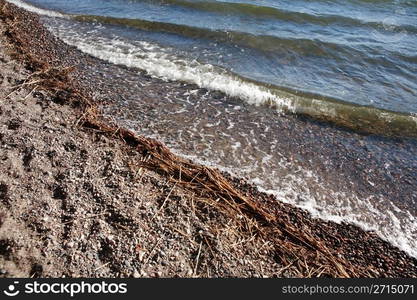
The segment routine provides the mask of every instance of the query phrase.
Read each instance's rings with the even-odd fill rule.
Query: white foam
[[[274,172],[270,173],[270,178],[261,178],[257,176],[250,176],[258,166],[248,166],[242,165],[238,167],[226,166],[221,160],[213,161],[213,153],[209,153],[205,158],[198,155],[186,155],[180,150],[176,149],[176,145],[167,143],[169,147],[175,154],[200,164],[219,169],[237,177],[252,177],[251,183],[257,186],[259,191],[274,195],[280,201],[293,205],[309,212],[315,218],[341,223],[353,224],[367,231],[373,231],[382,239],[404,251],[412,257],[417,258],[417,219],[409,212],[399,208],[382,195],[374,195],[368,198],[361,198],[353,193],[336,191],[319,177],[315,172],[299,166],[294,168],[294,164],[283,157],[278,163],[282,169],[292,169],[286,176],[274,176]],[[265,189],[267,179],[272,180],[276,188],[272,189]],[[153,135],[150,137],[161,140],[161,136]],[[326,195],[330,195],[330,199],[326,199]],[[383,208],[378,207],[381,203]]]
[[[417,124],[417,113],[411,115],[411,119]]]
[[[51,17],[65,18],[69,18],[69,16],[58,12],[44,9],[36,7],[25,2],[18,0],[5,0],[8,2],[26,10],[37,14],[46,16]]]
[[[331,190],[330,186],[326,186],[314,172],[300,168],[296,174],[290,174],[285,177],[278,179],[285,184],[281,184],[279,189],[263,189],[264,182],[258,178],[254,182],[260,191],[272,194],[278,199],[284,202],[294,205],[310,212],[313,217],[331,221],[338,223],[346,223],[353,224],[367,231],[373,231],[382,239],[388,242],[409,254],[411,256],[417,258],[417,219],[410,214],[412,213],[400,209],[388,199],[385,199],[383,195],[377,195],[367,198],[360,198],[354,194]],[[321,189],[331,194],[331,202],[320,198],[322,197],[316,193],[311,191],[310,186]],[[378,203],[383,203],[383,211],[378,207]]]
[[[68,28],[59,28],[56,32],[65,42],[76,47],[83,52],[112,63],[141,69],[146,71],[150,75],[166,80],[180,81],[195,84],[199,87],[223,92],[233,97],[237,97],[252,105],[271,104],[280,111],[295,111],[294,105],[292,100],[276,95],[266,88],[241,79],[229,73],[222,69],[209,64],[204,64],[194,60],[191,62],[166,52],[168,50],[147,42],[135,42],[135,44],[118,39],[110,39],[102,37],[98,37],[93,39],[87,35],[81,35],[75,32],[69,32]]]

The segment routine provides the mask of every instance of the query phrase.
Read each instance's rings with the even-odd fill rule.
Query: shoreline
[[[17,58],[26,60],[33,73],[39,72],[40,80],[55,79],[52,91],[48,91],[48,86],[28,85],[22,98],[34,100],[28,102],[28,109],[36,103],[34,95],[40,89],[45,99],[55,99],[55,111],[65,108],[67,114],[78,126],[74,127],[64,119],[60,122],[68,125],[66,135],[80,131],[83,137],[72,144],[76,144],[91,136],[95,139],[105,139],[106,148],[118,153],[117,162],[129,161],[133,166],[124,170],[127,174],[122,181],[130,182],[132,174],[139,173],[138,186],[130,187],[129,192],[134,194],[135,188],[152,190],[155,200],[149,207],[153,214],[146,215],[146,210],[139,216],[126,216],[129,205],[136,206],[120,187],[114,195],[123,193],[115,200],[104,193],[97,199],[95,188],[101,190],[106,181],[99,182],[93,187],[84,184],[83,188],[88,194],[86,203],[99,210],[112,210],[112,218],[102,211],[93,215],[86,222],[100,220],[98,227],[104,226],[111,233],[97,238],[96,249],[92,248],[85,255],[78,253],[84,264],[78,265],[69,259],[65,262],[60,262],[74,271],[69,276],[139,276],[143,273],[151,277],[194,276],[220,277],[289,276],[380,277],[417,277],[417,261],[373,234],[365,232],[354,226],[313,219],[304,211],[276,201],[273,197],[259,192],[252,186],[237,178],[224,178],[218,171],[197,165],[175,156],[159,142],[136,136],[130,132],[106,123],[99,115],[87,92],[83,95],[85,88],[72,77],[77,71],[66,74],[54,58],[64,55],[59,47],[60,43],[49,34],[38,21],[38,17],[7,4],[1,0],[2,21],[11,38],[19,38]],[[88,247],[88,241],[67,242],[73,235],[85,233],[84,224],[69,230],[66,225],[82,219],[76,207],[84,201],[70,196],[68,189],[74,191],[80,185],[71,181],[72,173],[61,178],[56,174],[55,179],[65,182],[65,189],[62,184],[51,183],[51,198],[62,202],[60,220],[54,220],[50,225],[46,221],[33,227],[18,210],[10,212],[2,206],[2,213],[6,215],[4,223],[15,221],[26,227],[29,237],[33,230],[38,233],[27,240],[43,242],[48,232],[55,238],[55,251],[65,253]],[[122,249],[128,238],[125,234],[143,223],[150,228],[160,227],[168,236],[186,239],[190,249],[181,248],[180,256],[185,263],[191,266],[186,272],[177,272],[169,262],[164,265],[157,260],[153,267],[146,266],[167,238],[155,238],[148,246],[140,245],[139,249]],[[190,234],[183,228],[171,229],[163,217],[166,213],[169,219],[178,208],[173,198],[181,202],[184,197],[189,199],[181,207],[180,218],[186,216],[193,205],[197,205],[197,217]],[[226,239],[223,245],[219,241],[219,235],[213,234],[213,228],[224,226],[225,230],[229,218],[239,233],[237,241],[230,237],[230,230],[222,237]],[[10,203],[18,204],[20,199],[11,199],[10,188],[3,188],[0,195]],[[47,272],[47,267],[42,267],[43,272],[33,272],[37,276],[61,276],[58,270]],[[3,265],[10,261],[16,263],[13,251],[8,251],[0,260]],[[50,57],[42,56],[40,62],[30,58],[31,51],[49,53]],[[121,176],[111,172],[113,162],[106,165],[114,179],[113,185],[120,185]],[[230,246],[240,241],[244,244],[256,242],[243,253],[245,247],[238,246],[239,251]],[[37,257],[45,257],[56,267],[58,263],[54,254],[41,254]],[[43,48],[33,49],[28,41],[41,40]],[[96,268],[86,267],[88,253],[92,255]],[[13,240],[14,236],[3,238],[9,234],[0,227],[2,241]],[[45,72],[45,68],[52,60],[55,64],[52,69],[58,74]],[[26,157],[41,156],[42,152],[34,146],[37,151],[29,151]],[[271,245],[261,254],[256,248],[266,242]],[[128,255],[134,256],[127,260],[135,267],[126,267],[121,262]],[[220,254],[225,247],[232,258],[224,263],[225,256]],[[76,156],[82,156],[82,151],[74,150],[74,146],[65,146]],[[197,257],[205,258],[205,270],[196,261]],[[303,255],[305,262],[293,254],[294,249]],[[11,133],[7,131],[2,137],[3,142],[9,138]],[[251,263],[240,262],[247,256],[252,258]],[[138,244],[145,243],[144,236],[138,236]],[[172,245],[167,245],[163,252],[172,252]],[[54,226],[62,227],[63,232],[54,232]],[[152,176],[140,174],[142,169],[146,169]],[[28,152],[26,142],[22,141],[23,150]],[[38,212],[46,213],[45,208],[37,207]],[[73,99],[73,108],[67,104],[69,99]],[[13,249],[13,243],[9,241],[7,249]],[[94,260],[94,252],[103,254]],[[8,185],[7,178],[2,178],[3,185]],[[88,150],[94,149],[94,142],[90,143]],[[104,275],[96,275],[97,271],[104,271]],[[46,106],[46,113],[54,111]],[[218,196],[225,201],[216,202]],[[123,268],[130,270],[122,275]],[[33,263],[26,276],[33,270]],[[244,221],[240,221],[238,216],[243,216]],[[239,274],[233,274],[234,267]],[[138,199],[138,203],[143,203],[143,199]],[[93,213],[85,209],[84,213]]]
[[[213,77],[220,75],[215,72],[210,74],[203,79],[194,80],[192,76],[187,78],[186,84],[201,89],[214,90],[227,94],[230,99],[234,97],[251,104],[268,107],[270,109],[304,118],[310,119],[314,122],[323,122],[346,130],[360,133],[366,135],[373,134],[390,138],[408,138],[415,139],[417,135],[417,118],[415,114],[405,111],[397,111],[375,106],[355,103],[334,97],[311,93],[306,90],[294,90],[245,77],[229,71],[224,79],[213,80]],[[129,19],[114,19],[109,17],[74,15],[57,12],[18,1],[17,6],[43,16],[61,18],[83,23],[97,22],[118,27],[125,26],[124,22],[118,22],[125,20],[130,25]],[[95,47],[86,46],[82,52],[112,63],[116,65],[126,65],[125,58],[114,56],[115,53],[97,53]],[[146,60],[140,62],[136,60],[136,64],[143,65],[138,68],[145,68],[150,76],[166,77],[159,69],[161,62],[157,63],[153,62],[148,66]],[[238,88],[234,90],[222,85],[221,81],[234,81],[236,85],[243,84],[244,88]],[[169,81],[184,81],[179,76],[176,80],[174,75]],[[170,33],[169,26],[164,26],[163,32]],[[144,24],[144,28],[138,26],[137,28],[147,30],[148,26]],[[99,48],[107,47],[105,43],[97,47]],[[80,46],[73,43],[66,41],[69,45]],[[241,90],[256,90],[249,93]],[[217,82],[213,86],[212,81]],[[135,60],[134,56],[129,58]]]

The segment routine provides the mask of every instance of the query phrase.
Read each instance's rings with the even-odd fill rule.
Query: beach
[[[354,225],[316,219],[304,210],[280,201],[270,194],[262,193],[252,184],[217,169],[201,165],[174,154],[162,143],[134,132],[117,117],[118,106],[111,105],[126,92],[116,79],[104,76],[117,68],[123,69],[127,75],[135,73],[127,68],[113,65],[83,53],[54,37],[41,23],[38,16],[1,0],[1,45],[0,54],[1,74],[0,139],[1,143],[0,188],[0,271],[3,277],[312,277],[417,277],[417,260],[378,236],[375,232],[367,232]],[[414,140],[399,140],[373,136],[362,139],[363,147],[351,152],[354,157],[340,176],[355,182],[351,188],[365,195],[375,193],[363,180],[371,175],[375,189],[384,194],[400,207],[413,205],[416,170],[409,163],[416,149]],[[359,144],[356,133],[305,118],[294,120],[292,116],[276,117],[269,122],[284,132],[280,143],[287,157],[305,164],[324,165],[317,152],[339,161],[344,141],[351,139]],[[145,115],[154,111],[155,102],[170,90],[174,92],[190,87],[173,82],[163,83],[141,73],[143,83],[149,82],[152,88],[138,86],[136,92],[145,94],[147,103],[138,108]],[[391,157],[374,158],[374,175],[368,173],[369,161],[361,156],[369,145],[378,146],[377,154],[397,144],[407,149],[394,164],[399,170],[398,175],[385,176],[383,166]],[[323,178],[335,176],[328,165],[319,173]],[[317,141],[317,137],[336,141],[333,147]],[[295,150],[289,140],[298,139],[300,146]],[[292,131],[301,133],[296,137],[285,134]],[[97,65],[107,71],[97,74]],[[112,121],[108,116],[110,111],[115,116]],[[346,181],[339,181],[341,190]],[[202,98],[203,92],[193,96]]]

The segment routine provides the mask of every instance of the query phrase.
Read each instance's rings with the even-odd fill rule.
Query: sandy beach
[[[37,16],[0,0],[0,277],[297,277],[417,277],[417,260],[370,232],[366,232],[355,226],[314,219],[307,212],[260,192],[246,181],[176,156],[160,142],[137,135],[102,116],[102,109],[119,94],[116,87],[107,86],[106,100],[92,97],[97,87],[91,79],[80,76],[95,60],[64,44],[43,27]],[[60,57],[79,55],[83,65],[63,63]]]

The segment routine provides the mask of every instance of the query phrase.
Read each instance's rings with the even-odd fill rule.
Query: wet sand
[[[2,215],[0,265],[4,276],[103,276],[200,277],[308,276],[305,267],[296,259],[277,253],[276,240],[241,232],[236,237],[227,230],[229,220],[220,213],[212,212],[204,207],[193,211],[195,192],[171,183],[169,178],[150,170],[137,179],[137,170],[129,168],[130,163],[141,160],[141,156],[119,140],[100,132],[72,126],[80,117],[80,112],[66,104],[54,103],[48,95],[31,94],[32,89],[24,89],[6,99],[11,87],[26,79],[34,70],[28,70],[3,52],[6,39],[2,36],[2,71],[2,83],[1,138],[3,158],[0,196]],[[353,190],[363,196],[382,193],[399,206],[415,207],[416,165],[416,143],[412,140],[365,136],[299,117],[270,114],[268,118],[273,131],[280,130],[279,149],[289,162],[314,168],[324,179],[340,190]],[[168,94],[183,95],[197,87],[174,82],[165,82],[140,74],[144,87],[126,90],[125,80],[138,78],[137,71],[109,64],[84,54],[54,38],[40,24],[37,17],[1,2],[4,28],[16,24],[14,30],[27,52],[57,68],[77,66],[71,75],[73,87],[102,102],[103,110],[114,115],[121,123],[126,112],[135,112],[137,131],[141,132],[139,126],[164,133],[173,141],[182,141],[176,134],[179,120],[188,121],[182,116],[168,117],[163,124],[150,126],[157,106],[159,112],[169,112],[176,103],[160,101]],[[417,273],[417,261],[374,235],[354,226],[312,219],[307,212],[279,202],[274,197],[261,193],[242,179],[228,177],[233,186],[279,218],[279,224],[287,223],[314,238],[315,244],[324,245],[335,256],[361,272],[348,272],[348,276],[415,277]],[[209,125],[216,112],[238,102],[218,93],[198,90],[192,100],[203,105],[208,98],[215,99],[213,111],[198,110]],[[251,106],[239,105],[244,114],[236,115],[236,124],[246,124],[241,115],[256,119],[258,113]],[[331,276],[335,264],[317,269],[311,276]],[[127,111],[116,104],[133,93],[137,96],[134,103],[126,101]],[[315,264],[309,249],[303,249],[307,263]],[[283,245],[289,242],[304,247],[284,234],[280,239]],[[120,82],[108,74],[124,74]]]

